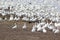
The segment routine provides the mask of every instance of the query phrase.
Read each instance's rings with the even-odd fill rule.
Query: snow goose
[[[40,24],[43,25],[47,24],[46,23],[42,21]]]
[[[59,33],[60,31],[60,23],[55,23],[54,27],[55,25],[55,28],[53,30],[54,33]]]
[[[45,33],[48,31],[44,28],[48,27],[49,24],[48,23],[42,26],[42,32]]]
[[[41,20],[42,18],[43,17],[38,17],[38,20]]]
[[[3,12],[2,15],[3,16],[7,15]]]
[[[45,22],[42,22],[38,24],[37,24],[36,28],[37,26],[37,31],[41,30],[43,25],[45,25]]]
[[[37,26],[35,22],[35,25],[33,25],[31,32],[35,32],[36,30],[36,26]]]
[[[59,29],[53,29],[54,34],[55,33],[59,33],[60,31]]]
[[[13,20],[13,15],[10,15],[9,21]]]
[[[25,17],[23,17],[22,20],[29,21],[29,18]]]
[[[35,27],[37,27],[37,31],[41,31],[42,27],[41,28],[41,24],[39,24]]]
[[[60,23],[54,23],[54,25],[57,26],[55,27],[60,26]]]
[[[35,32],[36,30],[35,26],[33,25],[31,32]]]
[[[53,25],[49,25],[48,28],[50,30],[54,29],[54,26]]]
[[[43,23],[38,23],[40,24],[36,26],[38,27],[37,31],[43,31],[41,32],[45,33],[48,31],[45,29],[48,25],[48,22],[46,25],[43,21]]]
[[[13,29],[17,28],[17,25],[16,22],[12,28]]]
[[[42,29],[43,29],[47,27],[48,27],[49,24],[48,23],[44,25],[43,24]]]
[[[25,29],[27,28],[26,24],[25,22],[22,28]]]
[[[33,17],[29,20],[32,21],[36,21],[37,19],[38,18],[33,18]]]
[[[42,29],[43,33],[46,33],[48,31],[45,29],[46,28]]]

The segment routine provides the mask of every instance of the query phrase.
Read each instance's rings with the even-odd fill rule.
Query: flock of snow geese
[[[19,3],[15,3],[15,6],[13,2],[12,3],[10,2],[11,3],[5,2],[0,2],[1,6],[0,4],[0,21],[6,20],[10,21],[14,20],[19,21],[17,20],[22,20],[28,22],[26,21],[31,22],[35,22],[35,25],[33,25],[31,32],[39,31],[43,31],[41,32],[46,33],[47,32],[46,28],[48,28],[48,29],[53,31],[51,32],[58,33],[60,32],[60,13],[59,15],[60,12],[58,10],[57,12],[57,7],[53,5],[46,5],[42,4],[38,5],[34,5],[30,3],[26,5],[23,5],[18,2]],[[25,25],[21,28],[26,29],[27,28],[26,23],[23,24]],[[11,28],[13,29],[17,28],[16,22],[15,25]],[[50,19],[50,23],[49,21]],[[8,4],[7,5],[7,3],[8,3]],[[46,21],[46,19],[47,19],[47,20]]]
[[[47,29],[45,28],[47,28],[54,33],[59,33],[60,31],[60,23],[54,23],[53,25],[53,22],[48,23],[42,22],[38,22],[40,23],[35,23],[32,28],[31,31],[32,32],[37,32],[35,31],[40,32],[47,33]],[[22,29],[27,29],[27,26],[25,22],[22,27]],[[12,29],[16,29],[18,27],[16,23],[15,24],[12,28]]]

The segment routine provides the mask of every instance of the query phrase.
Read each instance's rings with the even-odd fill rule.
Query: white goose
[[[60,31],[59,29],[53,29],[54,34],[55,33],[59,33]]]
[[[29,18],[25,17],[23,17],[22,20],[29,21]]]
[[[51,24],[53,24],[52,21],[51,21],[48,26],[48,29],[51,30],[55,28],[54,25]]]
[[[25,29],[27,28],[26,24],[25,22],[22,28]]]
[[[13,16],[14,15],[10,15],[9,21],[10,21],[14,19]]]
[[[15,25],[11,28],[13,29],[17,28],[16,22]]]
[[[31,32],[35,32],[36,30],[35,26],[33,25]]]
[[[58,26],[60,26],[60,23],[55,23],[54,25],[57,27]]]
[[[48,31],[45,29],[46,28],[42,29],[43,33],[46,33]]]
[[[54,29],[54,26],[53,25],[49,25],[48,28],[50,30]]]
[[[42,25],[43,25],[46,23],[44,22],[39,23]]]
[[[42,28],[40,23],[39,25],[38,23],[37,27],[37,31],[41,31]]]
[[[32,21],[36,21],[38,19],[33,17],[29,20]]]
[[[48,27],[49,24],[48,23],[44,25],[43,24],[42,29],[43,29],[47,27]]]
[[[48,22],[46,25],[43,21],[42,23],[40,23],[38,28],[37,31],[43,31],[41,32],[46,33],[48,31],[45,29],[48,25]],[[42,27],[40,26],[43,25]]]
[[[55,27],[58,29],[53,29],[54,34],[55,33],[59,33],[60,31],[60,23],[55,23]]]
[[[36,30],[36,26],[38,25],[34,24],[36,25],[33,25],[31,32],[35,32]]]
[[[2,16],[5,16],[7,14],[3,13],[2,12]]]
[[[43,25],[45,25],[45,22],[42,22],[38,24],[37,27],[37,31],[41,31],[43,29],[42,26]]]

